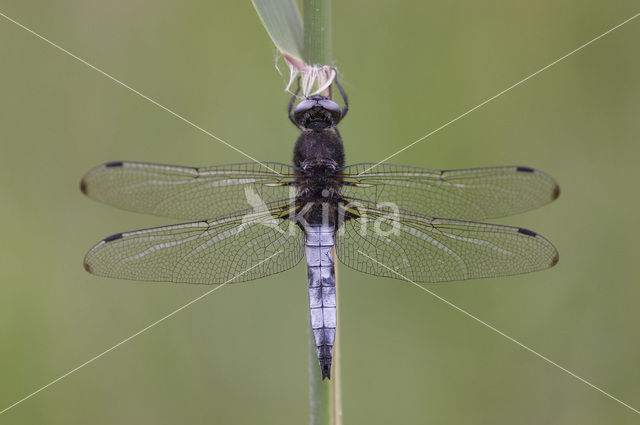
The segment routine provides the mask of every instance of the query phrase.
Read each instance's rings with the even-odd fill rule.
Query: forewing
[[[508,216],[539,207],[557,198],[559,194],[559,186],[551,177],[540,171],[527,167],[512,166],[446,170],[442,170],[387,164],[376,165],[372,163],[352,165],[344,168],[344,180],[346,184],[343,188],[343,195],[378,203],[387,202],[395,204],[400,208],[428,214],[435,217],[453,217],[459,219],[484,219]]]
[[[303,257],[303,238],[301,230],[289,220],[276,218],[281,208],[272,207],[263,211],[251,211],[232,214],[215,219],[140,230],[113,235],[96,244],[85,256],[85,269],[94,274],[107,277],[135,280],[207,284],[232,283],[251,280],[281,272],[294,267]]]
[[[119,161],[101,165],[89,171],[81,181],[81,192],[94,199],[126,210],[185,220],[192,220],[212,218],[223,214],[290,197],[289,184],[295,179],[293,167],[277,163],[250,163],[221,165],[197,168],[135,162],[125,162]]]
[[[522,228],[467,221],[436,218],[404,211],[396,212],[380,210],[368,204],[361,204],[357,207],[360,218],[347,220],[339,230],[337,236],[337,255],[341,262],[352,268],[365,273],[417,282],[438,282],[503,276],[531,272],[551,267],[558,262],[558,252],[550,242],[534,232]]]

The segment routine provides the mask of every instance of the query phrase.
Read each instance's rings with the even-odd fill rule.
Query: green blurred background
[[[119,211],[83,197],[77,187],[82,174],[99,163],[122,159],[190,165],[242,162],[245,158],[0,17],[0,394],[0,410],[72,369],[202,293],[211,287],[119,281],[93,277],[82,269],[82,256],[93,243],[114,232],[165,224],[169,220]],[[540,168],[558,179],[563,192],[556,203],[501,223],[518,224],[542,233],[558,246],[561,262],[551,271],[514,277],[428,286],[432,290],[632,406],[640,408],[639,278],[640,88],[640,19],[628,24],[393,159],[397,163],[443,168],[516,164]],[[303,263],[290,272],[253,282],[225,287],[0,416],[1,424],[305,424],[308,418],[307,309],[306,274]],[[334,55],[353,109],[341,127],[349,162],[378,161],[638,12],[638,1],[436,1],[370,2],[334,2]],[[339,268],[344,423],[348,424],[638,424],[640,416],[409,284]],[[259,159],[289,162],[297,131],[284,116],[288,97],[274,66],[275,50],[249,1],[33,1],[1,0],[0,11]]]

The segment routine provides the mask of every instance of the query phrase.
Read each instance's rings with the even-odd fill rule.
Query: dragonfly
[[[89,197],[122,209],[187,221],[183,223],[113,234],[94,245],[84,257],[84,268],[92,274],[121,279],[201,284],[224,284],[251,281],[291,269],[306,257],[310,320],[322,377],[330,379],[337,321],[335,279],[336,259],[349,268],[375,276],[425,283],[499,277],[548,269],[558,262],[559,255],[552,243],[534,231],[519,227],[485,223],[478,221],[518,214],[546,204],[558,198],[559,186],[548,174],[526,166],[506,166],[443,170],[383,163],[361,163],[345,166],[343,141],[337,127],[348,111],[347,95],[335,79],[344,103],[342,108],[327,96],[315,95],[299,99],[296,91],[289,102],[288,117],[301,132],[294,146],[293,165],[274,162],[256,162],[196,167],[189,167],[117,160],[93,168],[81,179],[80,190]]]

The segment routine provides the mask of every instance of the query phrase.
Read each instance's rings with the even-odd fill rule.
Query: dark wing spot
[[[522,172],[527,172],[531,173],[535,171],[533,168],[521,166],[518,166],[517,169],[517,171]]]
[[[85,270],[88,272],[93,274],[93,271],[90,265],[86,262],[84,262],[83,265]]]
[[[559,259],[559,255],[557,252],[552,259],[550,264],[550,268],[551,267],[555,266],[558,263]]]
[[[123,166],[123,162],[121,161],[113,161],[115,162],[110,162],[105,164],[105,167],[109,168],[114,167],[119,167]]]
[[[520,233],[529,236],[534,237],[538,236],[536,235],[538,234],[530,230],[523,228],[518,228],[518,233]]]
[[[87,195],[87,183],[84,178],[83,180],[82,178],[80,185],[80,189],[83,194]]]
[[[120,239],[124,236],[123,235],[122,233],[118,233],[110,236],[104,239],[103,242],[109,242]]]
[[[558,198],[560,193],[560,190],[559,185],[556,184],[552,192],[552,198],[550,199],[554,200]]]

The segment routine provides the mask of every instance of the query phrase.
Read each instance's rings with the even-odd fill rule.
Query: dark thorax
[[[298,178],[298,187],[297,200],[298,206],[304,209],[303,217],[308,224],[322,224],[332,226],[337,226],[341,179],[338,172],[344,165],[344,153],[342,140],[336,128],[342,114],[338,105],[322,96],[312,96],[302,101],[296,106],[293,117],[296,124],[302,131],[296,143],[294,150],[294,164],[297,168]]]

